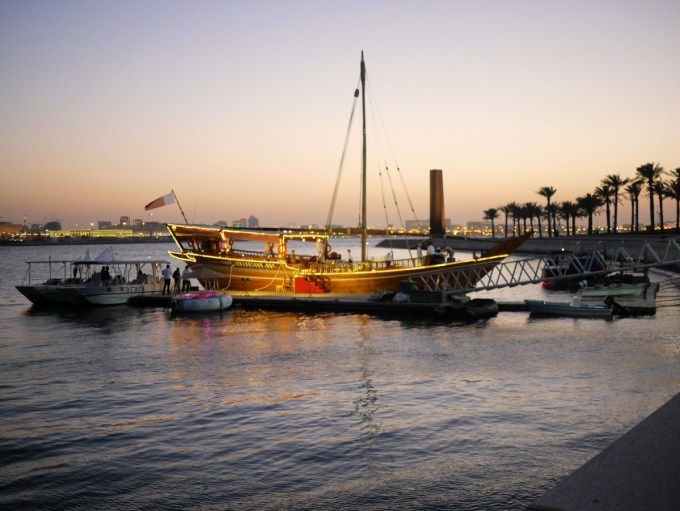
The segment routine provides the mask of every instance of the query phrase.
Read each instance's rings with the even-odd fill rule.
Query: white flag
[[[173,193],[169,193],[151,202],[145,206],[145,210],[149,210],[164,206],[175,202]]]

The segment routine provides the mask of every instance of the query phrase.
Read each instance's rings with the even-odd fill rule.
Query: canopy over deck
[[[172,235],[178,239],[185,238],[213,240],[218,237],[222,240],[263,242],[280,243],[289,240],[298,240],[302,241],[311,240],[325,240],[329,238],[329,233],[314,230],[260,229],[251,229],[245,230],[191,225],[173,224],[166,224]]]

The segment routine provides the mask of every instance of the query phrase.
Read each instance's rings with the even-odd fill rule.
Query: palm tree
[[[611,235],[611,205],[613,197],[613,191],[607,184],[603,184],[595,189],[595,195],[601,199],[604,203],[606,207],[606,213],[607,233]]]
[[[587,231],[588,235],[591,235],[593,230],[593,216],[597,211],[603,204],[602,199],[596,195],[589,193],[585,195],[577,198],[577,203],[579,207],[588,218],[588,229]]]
[[[578,205],[575,203],[570,201],[566,201],[561,203],[559,210],[565,219],[567,228],[567,232],[571,232],[572,237],[576,234],[576,225],[575,227],[576,220],[579,210]],[[571,218],[571,229],[569,228],[570,220]]]
[[[512,202],[508,204],[510,216],[512,217],[512,226],[513,236],[519,235],[519,224],[521,213],[520,206],[516,202]]]
[[[668,189],[668,185],[666,182],[659,180],[654,183],[653,189],[659,200],[659,216],[660,230],[663,231],[665,230],[664,226],[663,203],[663,199],[669,196]]]
[[[552,219],[552,230],[553,236],[558,236],[559,234],[557,226],[557,219],[559,211],[559,206],[553,203],[545,208],[546,214],[548,218]]]
[[[547,202],[548,226],[548,237],[552,237],[551,209],[551,200],[552,196],[556,193],[556,189],[552,187],[544,186],[539,189],[536,193],[546,198]]]
[[[631,232],[639,232],[639,196],[642,190],[643,182],[639,180],[635,180],[630,182],[626,187],[625,190],[631,201]]]
[[[519,206],[519,210],[522,223],[522,234],[526,233],[527,231],[527,219],[530,219],[529,203],[525,203],[525,204]]]
[[[569,236],[570,230],[569,222],[570,216],[563,208],[563,203],[555,204],[556,210],[555,209],[556,216],[564,221],[565,228],[564,232],[566,236]]]
[[[502,205],[504,206],[499,206],[499,209],[503,212],[505,216],[504,233],[504,238],[507,238],[508,230],[508,217],[510,213],[511,209],[509,205]]]
[[[526,214],[530,222],[530,229],[535,232],[534,227],[534,221],[535,216],[538,220],[539,230],[540,232],[540,217],[542,209],[541,206],[534,202],[527,202],[524,206]]]
[[[637,168],[636,172],[640,179],[646,183],[648,196],[650,201],[650,228],[653,233],[655,227],[654,216],[654,184],[660,177],[663,172],[663,168],[658,165],[660,164],[647,163]]]
[[[536,203],[530,203],[533,204],[534,216],[536,217],[537,223],[537,229],[539,233],[539,237],[543,237],[541,221],[541,219],[544,213],[544,209],[543,208],[540,204]],[[533,230],[533,225],[532,228]]]
[[[499,217],[499,212],[497,208],[490,208],[484,211],[484,220],[490,220],[491,222],[492,237],[495,238],[495,219]]]
[[[680,167],[670,171],[670,173],[673,179],[672,179],[668,186],[669,198],[673,198],[676,202],[676,227],[675,225],[676,232],[680,232]]]
[[[615,234],[617,232],[618,220],[618,207],[620,199],[619,194],[620,190],[627,184],[630,182],[630,178],[621,178],[619,174],[610,174],[603,179],[602,184],[608,186],[612,189],[614,197],[613,202],[614,206],[613,221],[613,229]]]

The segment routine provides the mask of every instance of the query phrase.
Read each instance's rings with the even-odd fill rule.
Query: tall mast
[[[367,182],[366,171],[366,121],[365,98],[365,68],[363,52],[362,50],[361,55],[360,78],[362,90],[361,96],[362,98],[362,118],[363,122],[362,127],[362,174],[361,201],[362,205],[361,218],[361,262],[366,261],[367,257],[366,251],[367,233],[367,217],[366,194],[366,186]]]

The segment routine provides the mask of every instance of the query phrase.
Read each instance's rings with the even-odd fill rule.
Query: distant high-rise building
[[[131,225],[130,222],[130,217],[128,216],[121,216],[120,219],[119,223],[119,227],[128,227]]]
[[[252,215],[248,218],[248,224],[247,224],[249,228],[259,228],[259,219]]]

